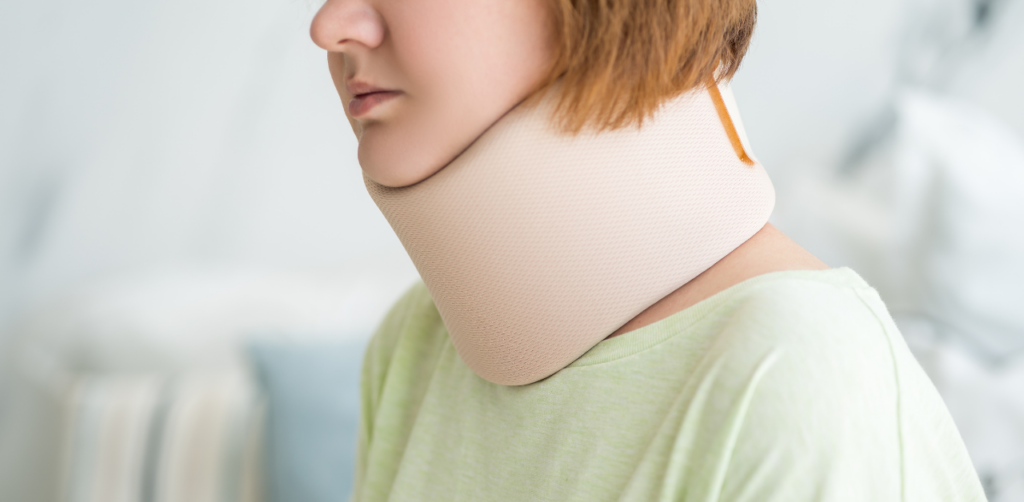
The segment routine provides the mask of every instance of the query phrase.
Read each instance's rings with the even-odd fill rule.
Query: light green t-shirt
[[[911,354],[876,291],[848,267],[828,270],[776,272],[749,279],[663,320],[603,342],[555,375],[531,385],[511,387],[489,383],[472,372],[459,358],[426,288],[418,283],[392,308],[367,349],[362,376],[362,413],[353,501],[581,501],[788,501],[985,501],[985,496],[960,437],[936,389]]]

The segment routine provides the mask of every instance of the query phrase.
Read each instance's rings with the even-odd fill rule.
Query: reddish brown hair
[[[607,130],[641,124],[666,100],[714,79],[720,80],[732,77],[746,52],[756,21],[756,0],[551,0],[554,12],[557,50],[551,71],[541,90],[545,91],[560,81],[555,118],[565,131],[576,133],[586,127]]]

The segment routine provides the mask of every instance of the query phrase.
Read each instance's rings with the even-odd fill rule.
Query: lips
[[[359,80],[351,80],[346,83],[346,89],[353,98],[349,101],[348,106],[349,113],[352,117],[357,118],[368,113],[378,105],[400,95],[401,91],[382,88]]]
[[[400,91],[380,90],[381,91],[368,92],[360,94],[355,94],[348,104],[348,110],[350,115],[355,118],[368,114],[374,107],[395,97],[402,93]]]

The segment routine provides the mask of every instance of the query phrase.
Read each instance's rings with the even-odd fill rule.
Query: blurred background
[[[418,276],[363,186],[353,140],[327,71],[324,53],[308,40],[307,26],[317,7],[313,0],[183,0],[153,3],[118,0],[27,2],[5,0],[0,8],[0,501],[327,501],[347,498],[354,445],[358,369],[362,347],[391,302]],[[770,172],[779,196],[772,222],[831,266],[850,266],[881,292],[905,337],[947,402],[992,502],[1024,500],[1024,125],[1024,0],[762,0],[755,39],[733,87],[754,152]]]

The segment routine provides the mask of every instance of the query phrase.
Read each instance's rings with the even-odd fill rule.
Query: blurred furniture
[[[254,344],[248,351],[257,374],[267,403],[266,431],[263,435],[266,454],[265,483],[268,501],[331,502],[347,500],[352,489],[360,408],[360,378],[366,335],[348,337],[346,341],[304,343],[274,341]]]
[[[68,429],[65,433],[61,500],[68,502],[216,502],[223,501],[256,502],[262,500],[264,473],[260,451],[263,444],[262,407],[244,372],[237,369],[182,375],[176,378],[156,375],[110,376],[84,376],[77,379],[66,402]]]
[[[416,279],[407,270],[363,264],[358,270],[318,275],[258,272],[167,271],[91,286],[51,303],[41,304],[25,315],[10,334],[12,350],[0,354],[0,381],[6,382],[4,417],[0,424],[0,499],[28,502],[188,502],[301,500],[311,502],[346,499],[353,466],[358,405],[358,377],[364,343],[388,307]]]

